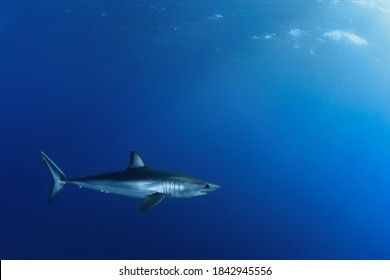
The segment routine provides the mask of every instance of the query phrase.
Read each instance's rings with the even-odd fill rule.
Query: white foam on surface
[[[341,40],[345,40],[352,43],[359,45],[368,45],[368,44],[367,40],[351,32],[344,31],[338,30],[332,30],[334,31],[327,32],[323,34],[323,36],[329,39],[337,41]]]

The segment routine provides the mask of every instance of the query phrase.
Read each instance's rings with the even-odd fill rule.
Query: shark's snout
[[[206,184],[203,190],[205,192],[209,192],[214,191],[222,187],[218,186],[220,185],[213,184],[207,183],[209,184]]]

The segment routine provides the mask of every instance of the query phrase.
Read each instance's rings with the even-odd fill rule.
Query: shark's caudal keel
[[[67,178],[57,165],[43,152],[41,152],[42,157],[47,166],[53,181],[52,189],[49,194],[49,202],[51,202],[59,193],[66,184],[72,184],[106,193],[110,193],[137,198],[144,198],[145,200],[140,207],[141,211],[154,207],[166,197],[179,198],[186,198],[203,195],[220,188],[218,185],[213,184],[188,176],[168,172],[152,170],[148,169],[139,155],[133,151],[130,156],[130,165],[126,170],[122,171],[102,174],[77,178]]]

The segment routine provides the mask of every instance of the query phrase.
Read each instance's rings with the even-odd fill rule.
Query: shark
[[[48,198],[49,204],[62,191],[65,185],[70,184],[76,185],[82,188],[86,188],[99,191],[103,193],[110,193],[135,198],[145,199],[138,209],[141,211],[145,211],[159,204],[165,197],[170,198],[187,198],[201,196],[205,195],[220,188],[220,186],[190,176],[169,172],[154,170],[147,168],[142,158],[133,150],[130,155],[130,163],[127,169],[120,171],[80,177],[74,178],[67,178],[58,166],[41,150],[42,158],[48,169],[52,179],[52,186]]]

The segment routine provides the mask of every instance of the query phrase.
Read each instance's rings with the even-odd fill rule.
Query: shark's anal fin
[[[139,208],[140,211],[144,211],[155,206],[160,203],[165,196],[164,194],[160,193],[154,193],[150,195],[149,194],[146,199],[141,205]]]
[[[140,156],[134,151],[132,151],[130,157],[130,164],[127,170],[130,170],[136,168],[146,168],[146,166],[144,162]]]

